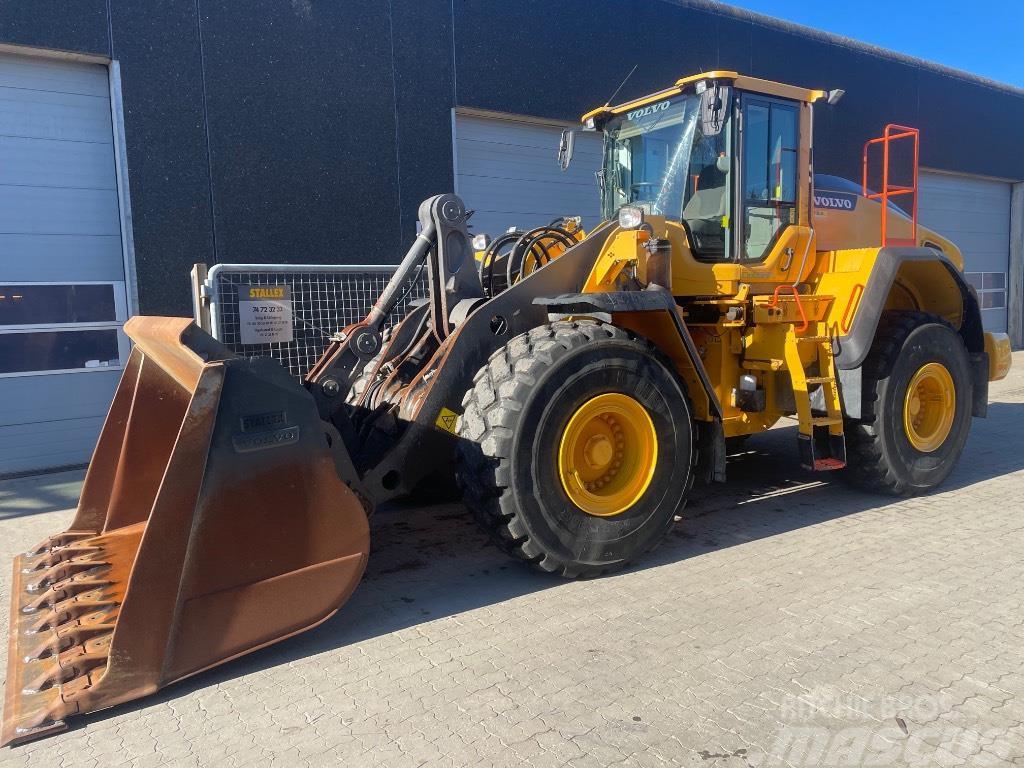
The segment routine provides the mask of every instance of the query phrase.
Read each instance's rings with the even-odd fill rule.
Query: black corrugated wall
[[[194,261],[352,263],[397,261],[413,234],[416,208],[423,197],[452,189],[451,110],[455,105],[569,120],[605,100],[635,63],[638,69],[619,95],[622,100],[664,87],[682,75],[719,67],[810,87],[846,89],[841,105],[817,110],[816,170],[856,177],[862,143],[891,121],[922,128],[922,164],[939,169],[1023,180],[1024,158],[1017,145],[1024,120],[1024,93],[914,62],[701,0],[248,0],[172,0],[143,4],[120,0],[9,0],[0,6],[0,43],[109,55],[120,61],[140,300],[145,313],[189,314],[187,272]]]

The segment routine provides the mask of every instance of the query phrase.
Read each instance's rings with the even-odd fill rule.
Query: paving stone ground
[[[80,719],[66,733],[0,753],[0,766],[421,766],[701,766],[1024,765],[1024,353],[1017,353],[1012,377],[992,387],[989,419],[976,421],[961,464],[941,491],[927,497],[896,501],[851,490],[833,475],[811,475],[797,468],[794,429],[777,429],[750,441],[748,453],[730,459],[731,486],[699,489],[666,544],[627,572],[593,581],[567,582],[530,572],[489,546],[460,505],[389,509],[373,519],[373,549],[367,577],[347,606],[320,628],[125,706]],[[77,474],[0,484],[0,562],[68,523],[69,511],[55,511]],[[0,567],[0,606],[9,606],[10,574]]]

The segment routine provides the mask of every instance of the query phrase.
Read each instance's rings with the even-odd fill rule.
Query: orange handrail
[[[887,124],[881,137],[869,140],[865,143],[862,156],[862,195],[867,198],[881,201],[881,246],[894,245],[916,245],[917,239],[919,143],[920,130],[896,124]],[[903,185],[890,184],[890,144],[901,139],[911,139],[913,144],[912,185]],[[888,238],[888,199],[900,195],[912,195],[913,199],[911,212],[912,238]],[[881,144],[883,153],[882,184],[880,192],[869,192],[868,181],[869,159],[869,149],[876,144]]]
[[[809,327],[809,321],[801,301],[800,295],[796,286],[791,284],[784,284],[776,287],[771,301],[768,307],[777,308],[780,297],[780,291],[784,289],[788,289],[792,292],[798,312],[802,321],[802,325],[797,329],[797,333],[804,333]]]

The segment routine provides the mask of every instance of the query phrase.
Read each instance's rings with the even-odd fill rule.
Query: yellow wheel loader
[[[813,105],[836,95],[719,71],[685,77],[658,94],[584,115],[582,128],[604,133],[604,163],[598,175],[605,221],[587,234],[570,218],[510,238],[481,239],[476,259],[462,201],[451,193],[430,198],[418,210],[422,230],[366,320],[341,330],[301,387],[274,360],[237,357],[185,319],[137,317],[124,326],[135,344],[97,445],[72,525],[15,559],[2,743],[20,742],[60,730],[68,718],[124,702],[324,622],[358,585],[369,551],[368,515],[375,506],[455,474],[471,509],[502,549],[542,570],[570,577],[598,575],[625,565],[659,542],[682,511],[692,482],[726,481],[726,441],[766,430],[785,417],[795,418],[800,459],[810,470],[838,470],[868,490],[897,494],[925,493],[946,479],[964,447],[972,417],[985,416],[988,383],[1008,373],[1008,339],[983,331],[977,298],[962,276],[962,255],[951,242],[916,224],[916,178],[891,179],[888,158],[900,145],[916,152],[917,131],[893,125],[866,147],[863,183],[813,175]],[[389,313],[425,264],[431,291],[397,326],[384,332]],[[882,186],[868,186],[868,165],[882,152]],[[563,166],[571,160],[572,134],[560,147]]]

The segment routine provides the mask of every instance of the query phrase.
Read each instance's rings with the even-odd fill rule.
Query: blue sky
[[[728,4],[852,38],[1024,88],[1024,0],[851,0],[726,0]]]

